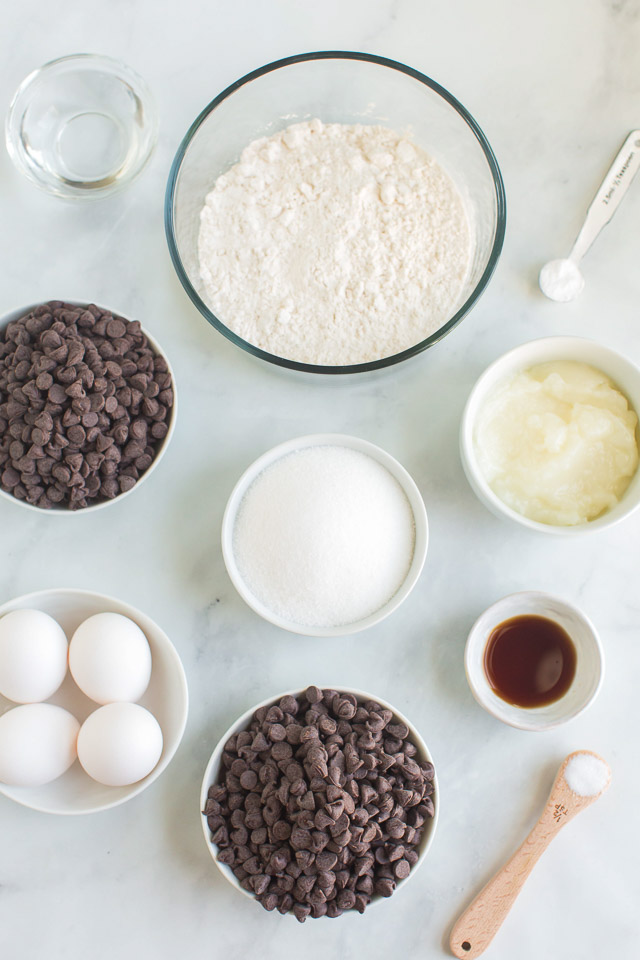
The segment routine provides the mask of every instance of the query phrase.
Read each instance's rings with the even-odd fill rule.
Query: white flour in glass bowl
[[[209,306],[230,329],[253,345],[281,357],[310,364],[341,365],[369,362],[396,354],[435,333],[454,313],[471,263],[471,232],[461,195],[451,178],[428,154],[395,131],[381,126],[324,124],[318,119],[289,126],[271,137],[255,140],[244,149],[240,161],[217,179],[202,208],[199,238],[200,270]]]

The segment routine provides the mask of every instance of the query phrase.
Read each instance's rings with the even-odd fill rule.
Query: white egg
[[[78,737],[78,759],[88,775],[99,782],[109,786],[125,786],[141,780],[153,770],[159,761],[163,747],[163,737],[161,729],[155,717],[142,706],[132,703],[117,702],[105,705],[94,712],[84,721]]]
[[[76,745],[80,725],[73,715],[59,706],[37,703],[12,708],[0,717],[0,781],[10,785],[33,787],[41,786],[58,778],[72,765],[77,756]]]
[[[48,699],[61,685],[67,672],[68,656],[68,644],[66,636],[59,624],[50,616],[38,610],[22,609],[10,612],[0,619],[0,694],[10,700],[20,703],[35,703]]]
[[[114,613],[101,613],[90,617],[81,624],[74,633],[69,646],[69,667],[76,684],[91,699],[100,704],[119,702],[135,702],[143,695],[150,681],[152,662],[151,652],[147,638],[138,625],[125,616]]]

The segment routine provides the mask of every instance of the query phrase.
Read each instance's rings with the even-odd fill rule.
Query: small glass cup
[[[93,199],[110,194],[129,184],[141,171],[149,159],[157,138],[157,116],[152,96],[144,80],[125,64],[108,57],[90,54],[75,54],[52,61],[28,75],[18,89],[11,103],[6,121],[6,140],[8,152],[17,168],[37,186],[58,197],[73,199]]]

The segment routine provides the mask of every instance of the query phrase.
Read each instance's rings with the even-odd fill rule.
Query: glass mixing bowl
[[[329,374],[353,373],[381,368],[400,362],[430,347],[453,329],[476,303],[495,269],[503,243],[506,218],[504,188],[500,170],[486,137],[472,116],[448,91],[421,73],[395,61],[363,53],[329,51],[304,54],[273,62],[235,82],[210,102],[193,123],[179,147],[170,172],[165,200],[165,225],[172,262],[187,293],[206,320],[237,346],[264,360],[296,370]],[[207,305],[199,272],[198,241],[201,208],[217,177],[237,162],[243,149],[255,138],[272,135],[289,124],[318,117],[325,123],[380,124],[408,134],[412,140],[428,152],[452,178],[462,196],[472,230],[472,264],[452,315],[436,332],[402,352],[369,362],[339,366],[304,363],[270,354],[239,337]]]

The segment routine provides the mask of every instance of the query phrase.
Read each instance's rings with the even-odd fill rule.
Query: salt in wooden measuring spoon
[[[563,762],[555,779],[549,798],[540,818],[522,845],[502,868],[485,886],[456,922],[450,936],[450,948],[456,958],[472,960],[481,955],[492,941],[537,861],[551,841],[567,822],[597,799],[610,784],[611,772],[604,760],[592,751],[573,752]]]

